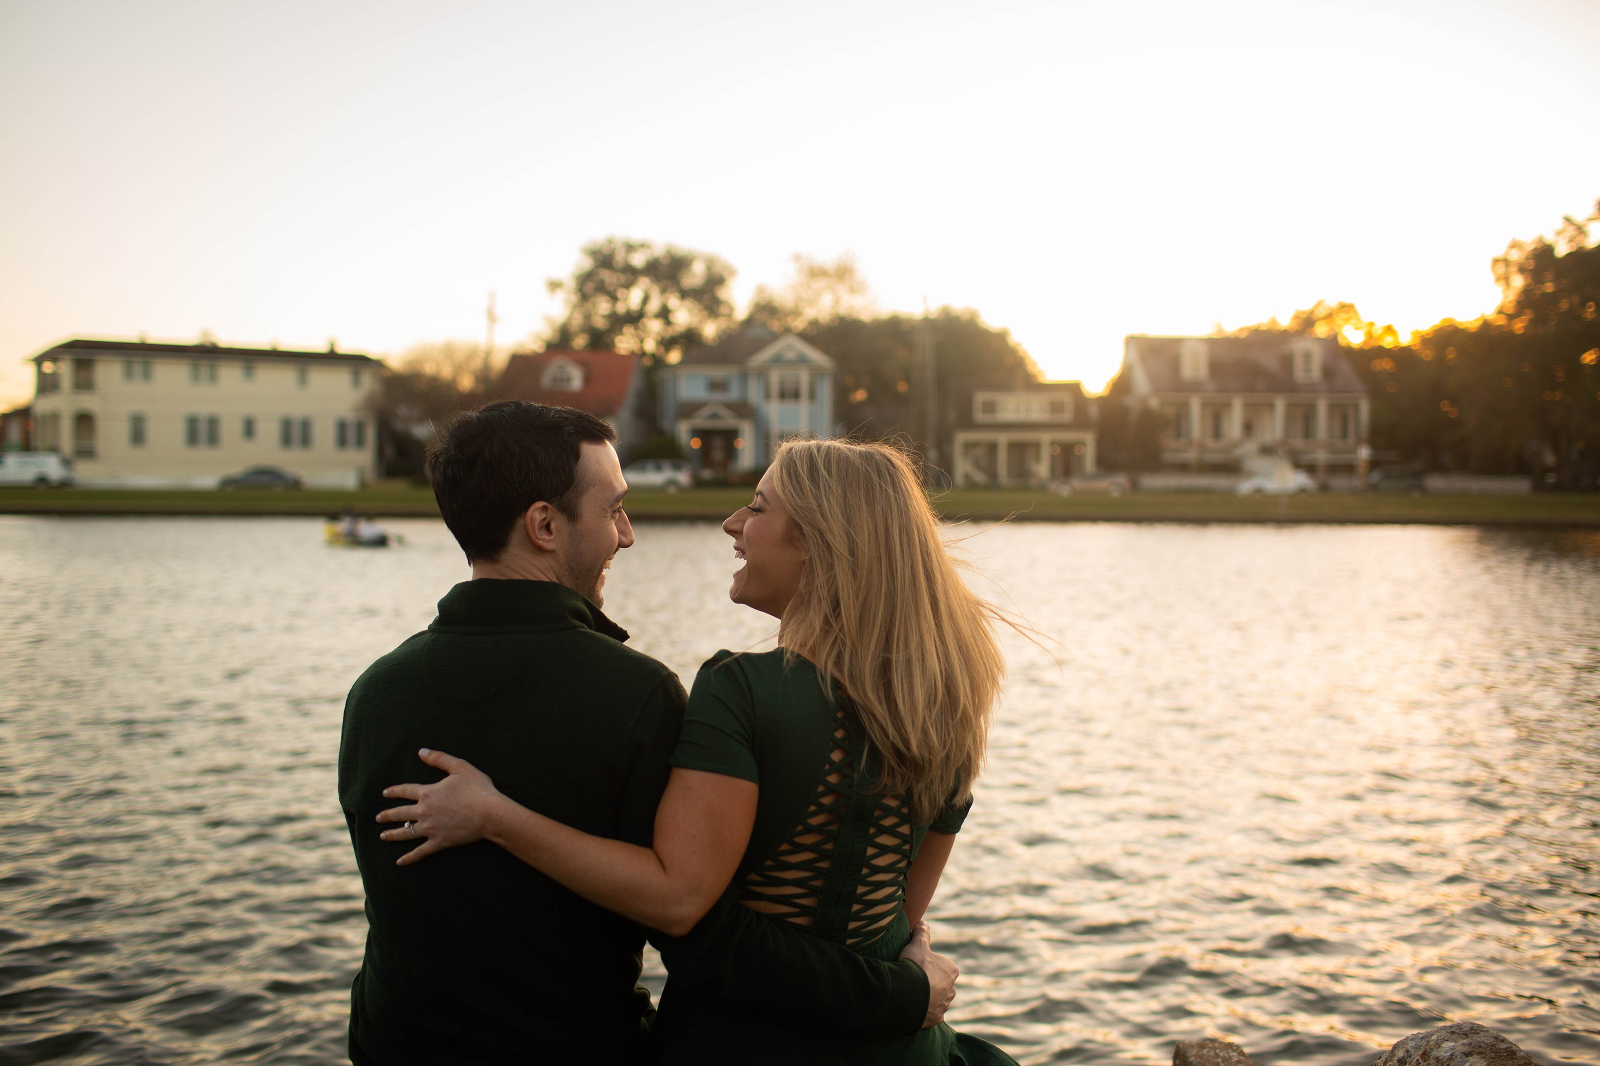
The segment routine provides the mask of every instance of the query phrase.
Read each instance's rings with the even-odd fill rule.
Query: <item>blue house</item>
[[[778,335],[762,326],[748,326],[713,345],[690,351],[675,365],[660,367],[658,379],[662,425],[670,428],[698,470],[708,473],[756,470],[769,464],[778,444],[788,437],[833,437],[833,360],[793,334]]]

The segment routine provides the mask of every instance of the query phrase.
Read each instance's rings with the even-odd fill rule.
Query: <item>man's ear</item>
[[[558,551],[558,514],[550,502],[540,501],[531,506],[523,517],[523,528],[535,550],[549,552]]]

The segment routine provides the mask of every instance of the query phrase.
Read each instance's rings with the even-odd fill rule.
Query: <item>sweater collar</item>
[[[576,592],[558,583],[539,581],[483,578],[462,582],[454,586],[438,604],[438,616],[429,627],[430,631],[479,628],[548,629],[569,628],[575,623],[622,643],[628,639],[628,633],[605,616],[600,609]]]

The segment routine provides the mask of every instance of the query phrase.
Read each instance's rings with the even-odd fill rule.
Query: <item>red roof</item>
[[[571,407],[604,417],[614,418],[624,413],[623,408],[637,363],[636,357],[607,350],[547,351],[542,353],[512,355],[497,383],[494,394],[501,399],[519,399],[548,405]],[[577,390],[544,388],[545,373],[550,364],[559,359],[564,359],[577,366],[582,373],[582,387]]]

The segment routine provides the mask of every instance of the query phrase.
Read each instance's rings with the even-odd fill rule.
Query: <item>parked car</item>
[[[74,474],[71,461],[54,452],[0,452],[0,485],[20,486],[29,485],[41,488],[74,484]]]
[[[217,487],[224,490],[255,489],[273,490],[298,489],[303,488],[304,482],[300,476],[273,466],[255,466],[247,469],[239,474],[223,478]]]
[[[1409,495],[1421,495],[1425,490],[1425,467],[1418,463],[1397,463],[1384,464],[1372,470],[1368,476],[1368,488],[1374,492],[1395,493],[1403,493]]]
[[[1076,494],[1102,494],[1115,497],[1131,491],[1131,481],[1123,474],[1095,474],[1093,475],[1078,475],[1054,482],[1051,486],[1052,490],[1061,496],[1072,496]]]
[[[692,487],[694,480],[693,471],[684,459],[648,459],[631,463],[623,472],[625,480],[630,488],[661,488],[674,493],[679,489]]]
[[[1317,484],[1305,471],[1293,469],[1284,476],[1260,475],[1250,477],[1240,481],[1235,490],[1238,495],[1292,495],[1316,492],[1318,488]]]

